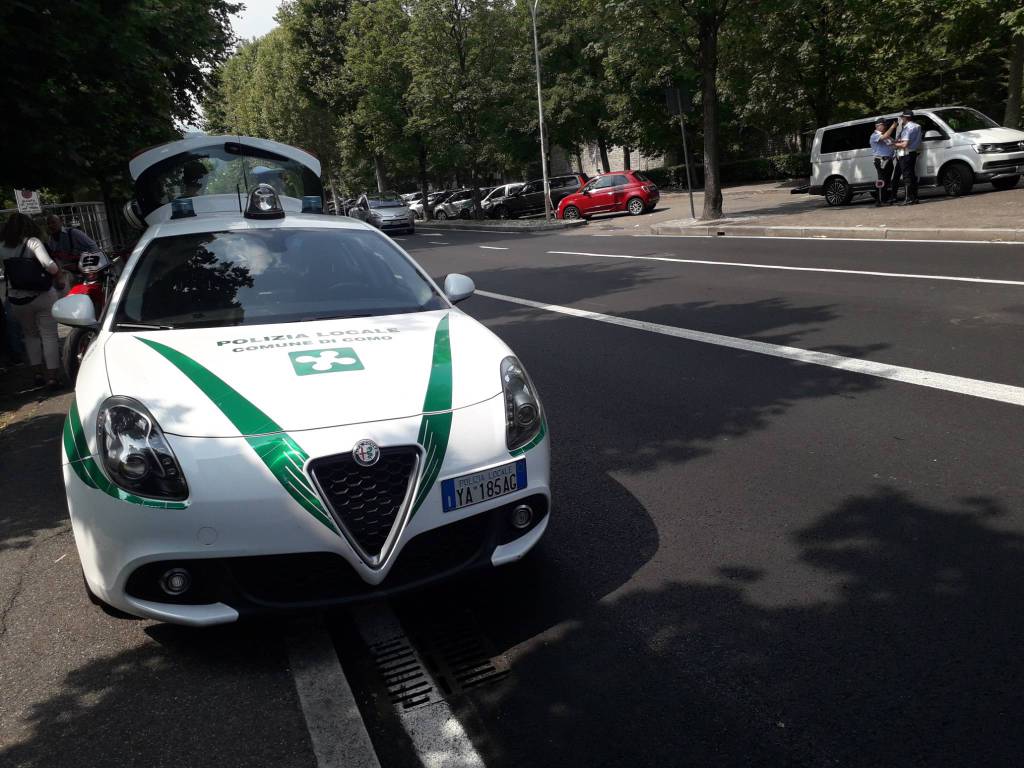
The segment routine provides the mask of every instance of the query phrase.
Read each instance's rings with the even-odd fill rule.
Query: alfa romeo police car
[[[197,626],[228,622],[249,613],[340,604],[420,585],[471,567],[503,565],[521,558],[544,535],[549,513],[549,443],[543,410],[526,370],[505,344],[454,305],[475,291],[470,278],[453,274],[440,287],[391,240],[368,225],[348,218],[318,215],[320,163],[302,150],[259,139],[202,136],[148,150],[130,163],[137,190],[135,213],[148,224],[101,319],[87,297],[69,296],[55,303],[54,316],[65,325],[96,327],[98,335],[83,360],[63,434],[63,468],[69,511],[86,583],[91,599],[130,614]]]

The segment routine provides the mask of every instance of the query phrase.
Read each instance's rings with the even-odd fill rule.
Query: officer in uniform
[[[870,143],[874,166],[878,177],[876,208],[885,204],[892,204],[894,197],[892,186],[893,175],[895,166],[895,154],[891,137],[896,125],[895,121],[888,125],[885,118],[880,117],[875,120],[875,129],[870,138]]]
[[[914,113],[907,108],[901,115],[902,125],[897,136],[896,146],[900,164],[901,173],[906,185],[906,195],[902,205],[913,205],[918,203],[918,181],[916,171],[916,164],[922,141],[922,131],[920,125],[914,121]]]

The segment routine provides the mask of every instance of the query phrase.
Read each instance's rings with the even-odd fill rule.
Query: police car
[[[470,568],[497,566],[520,559],[542,538],[549,516],[549,442],[543,409],[526,369],[503,342],[455,306],[475,291],[471,279],[453,273],[439,286],[389,238],[362,221],[316,214],[321,194],[317,159],[300,150],[266,140],[202,136],[148,150],[130,164],[138,193],[134,213],[149,226],[128,262],[103,316],[97,319],[88,297],[68,296],[54,305],[54,316],[65,325],[96,328],[97,337],[83,359],[62,440],[63,472],[71,521],[89,595],[95,602],[132,615],[191,625],[231,622],[246,614],[341,604],[421,585]]]

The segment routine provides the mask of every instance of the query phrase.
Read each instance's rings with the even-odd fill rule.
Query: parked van
[[[916,166],[920,186],[943,186],[949,196],[966,195],[977,182],[991,182],[997,190],[1015,187],[1024,171],[1024,131],[1002,127],[982,113],[967,107],[953,106],[915,110],[915,121],[921,126],[923,139]],[[811,153],[812,173],[808,193],[823,195],[829,206],[847,205],[856,194],[874,192],[877,177],[870,148],[870,140],[876,115],[869,118],[829,126],[816,130]],[[899,113],[892,113],[886,119],[896,119]]]

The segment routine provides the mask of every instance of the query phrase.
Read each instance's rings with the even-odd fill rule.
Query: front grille
[[[310,470],[334,517],[358,552],[369,565],[376,566],[384,559],[390,535],[401,518],[418,462],[418,450],[412,447],[383,448],[378,462],[370,467],[359,466],[349,453],[317,459],[311,463]]]

